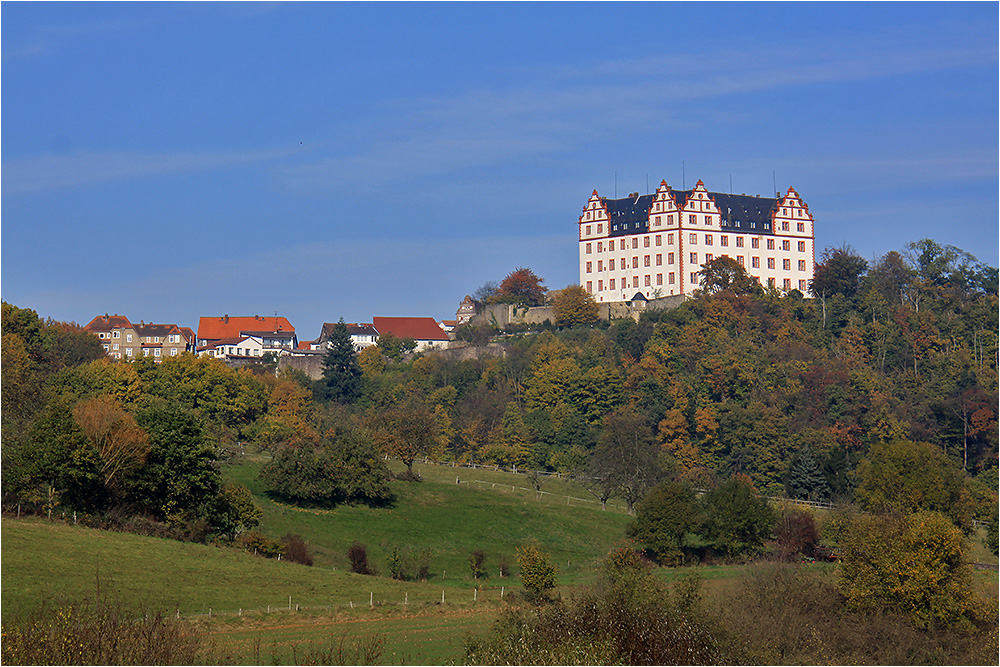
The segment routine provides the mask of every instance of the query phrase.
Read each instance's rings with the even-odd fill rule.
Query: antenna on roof
[[[615,175],[615,185],[614,189],[615,193],[615,199],[617,199],[617,171],[616,169],[614,173]]]
[[[732,196],[733,192],[732,176],[730,173],[729,177],[730,183],[730,193]]]
[[[646,175],[646,193],[648,196],[649,192],[649,181],[648,172]]]
[[[686,190],[686,172],[685,161],[682,160],[682,190]]]
[[[777,196],[776,181],[776,177],[774,169],[772,172],[773,188]]]

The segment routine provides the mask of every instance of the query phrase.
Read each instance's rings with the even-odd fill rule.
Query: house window
[[[729,243],[728,244],[729,239],[727,235],[724,235],[720,236],[720,242],[721,246],[726,247],[728,247]]]
[[[113,349],[115,350],[119,350],[119,343],[114,343],[113,345]]]
[[[783,259],[783,270],[790,270],[790,260],[788,259]]]
[[[669,274],[668,272],[668,284],[675,284],[675,274],[674,272],[670,272]]]
[[[176,356],[178,351],[177,348],[172,348],[171,351],[171,356]]]
[[[116,338],[114,339],[120,338],[120,331],[116,330],[112,332],[112,338]]]
[[[751,267],[757,269],[755,268],[759,268],[759,257],[752,257],[751,260]]]
[[[656,265],[661,267],[662,263],[662,254],[657,254],[656,257]]]
[[[655,223],[658,227],[659,226],[662,224],[662,216],[659,216],[659,215],[655,217]]]
[[[101,347],[107,352],[109,351],[109,345],[107,344],[105,344]]]
[[[744,247],[744,238],[741,236],[737,236],[736,239],[736,247],[740,247],[740,248]]]
[[[773,278],[769,278],[767,279],[768,287],[773,289],[775,286],[775,279]]]
[[[774,258],[769,257],[768,259],[767,257],[767,268],[770,269],[774,269],[775,267],[775,262]]]
[[[586,262],[586,273],[591,273],[592,271],[592,262]]]
[[[767,242],[767,249],[772,251],[775,247],[774,239],[768,239]]]
[[[754,238],[752,239],[751,240],[751,246],[754,250],[759,248],[759,238]]]
[[[125,352],[127,357],[131,357],[133,353],[133,348],[126,348]]]
[[[668,215],[668,226],[672,226],[674,222],[674,219],[672,214],[670,215]]]

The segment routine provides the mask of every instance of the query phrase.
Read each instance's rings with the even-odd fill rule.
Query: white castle
[[[700,179],[692,190],[673,190],[663,180],[654,194],[640,196],[636,193],[621,199],[604,199],[594,190],[579,219],[580,284],[599,302],[629,301],[639,293],[649,299],[690,293],[698,288],[701,265],[720,256],[731,256],[762,284],[786,291],[797,289],[805,295],[814,272],[815,257],[813,217],[795,190],[790,187],[784,196],[777,192],[775,198],[709,192]]]

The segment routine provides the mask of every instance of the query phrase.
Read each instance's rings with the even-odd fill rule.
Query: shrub
[[[484,550],[480,549],[476,549],[471,554],[469,558],[471,568],[474,579],[478,579],[488,574],[487,573],[485,567],[486,554]]]
[[[282,542],[271,540],[258,530],[242,532],[235,540],[235,544],[248,553],[268,558],[276,558],[283,553],[284,549]]]
[[[795,508],[784,509],[774,529],[775,545],[778,559],[785,561],[791,561],[800,556],[814,557],[819,538],[819,533],[812,514],[806,510]]]
[[[500,577],[505,578],[509,576],[510,570],[510,564],[509,557],[505,554],[501,554],[498,558],[498,569]]]
[[[517,552],[520,574],[526,595],[530,600],[539,601],[547,599],[556,584],[557,568],[552,562],[548,554],[542,551],[537,543],[532,541],[519,548]]]
[[[162,611],[126,603],[116,596],[104,595],[93,600],[53,605],[44,604],[38,611],[23,615],[5,614],[3,620],[2,664],[80,664],[103,665],[171,664],[203,664],[198,654],[204,638],[201,631],[194,627],[184,626]]]
[[[281,540],[283,547],[283,554],[286,560],[297,563],[309,566],[313,565],[313,557],[308,549],[304,539],[299,534],[287,533]]]
[[[350,546],[347,553],[348,559],[351,565],[352,572],[365,575],[373,575],[377,573],[370,567],[368,562],[367,547],[362,543],[355,541]]]
[[[406,579],[404,569],[403,560],[400,555],[398,548],[393,547],[387,558],[387,567],[391,578],[398,580],[402,580]]]
[[[428,547],[415,553],[412,558],[413,565],[412,570],[416,579],[426,582],[429,577],[431,564],[433,553]]]

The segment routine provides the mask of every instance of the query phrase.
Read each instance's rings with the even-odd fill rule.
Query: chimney
[[[228,314],[225,314],[223,320],[225,324],[228,324],[229,320],[229,318]]]

